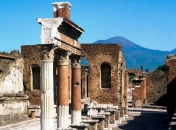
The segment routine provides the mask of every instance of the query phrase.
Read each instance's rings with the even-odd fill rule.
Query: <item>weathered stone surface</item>
[[[136,102],[137,100],[141,100],[140,108],[141,107],[142,107],[144,99],[146,99],[146,79],[144,78],[142,79],[133,79],[132,82],[132,86],[133,90],[132,91],[132,106],[135,107],[136,107]]]
[[[9,124],[18,122],[23,121],[29,119],[28,115],[26,114],[12,114],[8,115],[0,115],[0,126],[8,125]]]
[[[156,102],[160,105],[166,105],[166,101],[167,85],[167,74],[160,72],[153,72],[146,75],[146,95],[147,103],[151,103]]]
[[[175,112],[176,108],[176,86],[175,88],[176,82],[176,55],[172,55],[174,54],[170,55],[169,55],[166,60],[166,65],[167,65],[169,69],[167,77],[167,109],[168,113],[173,114]]]
[[[32,91],[26,91],[25,93],[28,95],[29,99],[30,105],[40,105],[40,101],[41,97],[40,99],[41,94],[40,90],[36,90]]]
[[[130,70],[127,70],[129,75],[132,74],[137,78],[140,78],[138,77],[142,76],[142,70],[132,69],[128,69]]]
[[[96,101],[100,104],[109,104],[120,105],[125,105],[126,100],[124,99],[126,94],[126,92],[124,92],[128,89],[124,89],[126,84],[125,85],[126,80],[125,69],[126,71],[125,61],[122,52],[121,48],[119,45],[95,44],[84,44],[80,47],[82,47],[82,54],[86,57],[89,62],[90,72],[90,87],[89,89],[90,99]],[[101,68],[103,63],[107,63],[110,69],[111,74],[106,76],[106,77],[111,79],[104,82],[109,82],[104,85],[111,84],[108,86],[104,86],[107,88],[102,88],[102,84],[104,81],[104,79],[102,83],[101,72],[103,70],[105,70]]]
[[[24,85],[24,89],[25,91],[28,90],[38,89],[39,91],[40,87],[38,86],[34,87],[33,84],[32,80],[33,78],[33,70],[34,72],[33,68],[34,68],[38,69],[39,73],[38,75],[36,72],[36,76],[39,75],[40,75],[40,70],[41,66],[40,59],[40,48],[39,50],[38,46],[22,46],[21,49],[22,54],[24,58],[24,69],[23,73],[24,75],[23,79]],[[37,81],[40,81],[40,77],[35,77],[39,80]],[[40,85],[39,83],[38,85]]]
[[[14,99],[10,99],[12,100],[7,100],[1,101],[0,106],[0,115],[9,115],[14,114],[27,113],[27,107],[28,103],[27,99],[23,100],[19,100],[21,101]]]
[[[10,53],[0,53],[0,93],[18,93],[19,91],[23,91],[23,59],[21,54],[17,51],[13,51]]]
[[[140,100],[136,100],[135,103],[135,107],[142,107],[142,101]]]

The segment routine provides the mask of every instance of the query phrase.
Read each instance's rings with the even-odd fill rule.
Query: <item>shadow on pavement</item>
[[[133,118],[135,119],[129,120],[127,117],[126,120],[127,123],[123,125],[118,126],[119,129],[124,130],[176,130],[176,126],[175,125],[171,125],[169,124],[175,124],[173,123],[174,121],[176,125],[176,120],[172,120],[172,119],[172,115],[171,117],[167,112],[162,112],[146,111],[144,112],[140,112],[142,113],[138,116],[134,116]],[[170,122],[172,121],[172,123]]]

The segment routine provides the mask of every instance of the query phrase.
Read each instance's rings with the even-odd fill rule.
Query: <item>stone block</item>
[[[90,124],[89,125],[87,129],[90,130],[98,130],[97,127],[97,125],[99,120],[82,120],[83,124],[84,123]]]

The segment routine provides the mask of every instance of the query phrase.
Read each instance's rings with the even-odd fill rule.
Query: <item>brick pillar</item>
[[[144,91],[143,89],[144,94],[143,99],[144,97],[144,104],[148,103],[147,102],[146,93],[146,78],[143,78],[143,87]]]
[[[68,2],[53,2],[52,4],[54,8],[54,18],[60,17],[64,17],[65,18],[70,19],[70,12],[71,4]]]
[[[87,91],[87,84],[86,79],[87,81],[87,76],[86,72],[82,72],[81,78],[82,84],[81,82],[82,88],[82,98],[86,98],[87,96],[86,97]],[[82,71],[83,71],[83,70],[82,69]]]
[[[74,124],[79,124],[81,121],[81,63],[80,56],[72,56],[71,59],[72,57],[71,61],[72,59],[72,89],[71,104],[71,123]]]
[[[59,55],[58,64],[58,87],[57,92],[58,96],[57,101],[57,128],[65,128],[69,127],[69,96],[68,79],[68,71],[69,57],[69,53],[66,51],[60,51],[58,55]]]
[[[41,130],[53,130],[54,128],[54,105],[53,88],[53,64],[54,50],[52,50],[48,52],[46,50],[42,52],[41,69],[41,77],[42,75],[41,82],[41,118],[40,116],[41,124]]]

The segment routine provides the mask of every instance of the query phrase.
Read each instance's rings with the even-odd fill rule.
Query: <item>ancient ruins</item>
[[[22,55],[17,51],[13,51],[9,54],[10,53],[0,53],[0,125],[12,122],[14,120],[19,120],[23,117],[26,118],[24,114],[28,112],[28,107],[29,103],[28,98],[26,94],[24,94],[23,87],[23,75],[24,61]]]
[[[0,126],[5,125],[15,120],[22,120],[28,116],[32,118],[40,117],[40,125],[41,130],[67,129],[90,130],[99,130],[110,129],[111,126],[116,125],[126,118],[128,115],[128,90],[132,91],[132,107],[142,108],[144,104],[156,102],[160,100],[164,104],[168,104],[168,112],[171,113],[175,111],[176,107],[176,97],[175,99],[176,90],[174,86],[176,83],[176,55],[169,55],[166,60],[166,64],[169,68],[168,74],[163,74],[159,75],[154,72],[151,73],[133,69],[127,70],[122,48],[119,44],[81,44],[78,40],[80,36],[84,33],[84,29],[75,23],[70,18],[70,12],[71,4],[68,2],[53,2],[53,18],[38,18],[37,22],[41,27],[41,44],[33,45],[21,45],[21,54],[17,51],[13,51],[10,53],[0,52]],[[87,59],[89,63],[89,66],[84,66],[80,63],[83,57]],[[166,99],[161,100],[166,94],[169,95],[166,103]],[[57,119],[57,129],[54,125],[54,119]]]
[[[168,55],[166,59],[166,65],[167,65],[169,69],[167,78],[167,92],[168,96],[167,101],[167,109],[168,113],[174,113],[174,112],[176,108],[176,96],[175,98],[176,90],[175,86],[176,82],[176,55],[170,54],[172,55]]]

